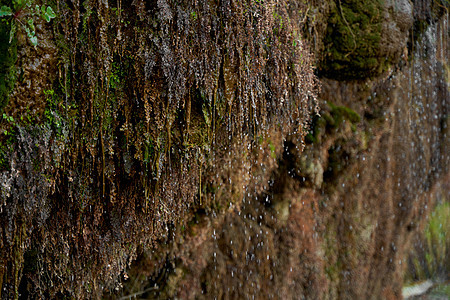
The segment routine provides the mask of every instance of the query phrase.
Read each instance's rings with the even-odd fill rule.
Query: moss
[[[334,120],[334,125],[337,127],[341,124],[344,119],[349,121],[352,123],[358,123],[361,119],[359,115],[353,110],[347,107],[343,106],[336,106],[331,103],[329,103],[329,104],[331,108],[331,114]]]
[[[1,18],[0,21],[0,113],[2,112],[4,107],[8,104],[9,96],[14,86],[16,79],[16,70],[15,65],[17,58],[17,41],[15,38],[9,43],[10,36],[11,22],[4,18]],[[0,1],[0,5],[2,5],[4,1]]]
[[[433,296],[445,296],[448,298],[450,298],[450,285],[447,281],[447,283],[436,284],[438,285],[432,289],[431,294]]]
[[[274,159],[276,159],[276,153],[274,144],[269,140],[269,142],[270,156]]]
[[[344,120],[349,121],[351,125],[352,130],[356,132],[356,123],[360,122],[361,118],[358,113],[348,107],[342,106],[337,106],[329,102],[328,105],[331,109],[328,111],[321,112],[321,116],[314,116],[311,126],[310,131],[305,138],[306,143],[321,143],[321,136],[329,132],[334,131],[339,129]]]
[[[9,164],[8,155],[12,152],[13,146],[16,140],[16,123],[13,117],[7,116],[4,112],[0,119],[3,123],[3,128],[1,133],[0,131],[0,170],[5,170],[9,168]]]
[[[450,269],[449,258],[450,244],[450,240],[448,237],[448,232],[450,232],[450,203],[445,201],[447,199],[443,198],[441,203],[437,205],[431,214],[429,221],[425,229],[424,235],[419,246],[416,247],[410,256],[410,268],[406,274],[405,281],[410,282],[416,280],[434,279],[443,278],[449,273]]]
[[[305,140],[308,143],[320,143],[320,136],[321,132],[324,132],[325,127],[327,123],[326,118],[323,114],[323,116],[314,115],[311,125],[310,130],[310,132],[306,135]]]
[[[388,67],[391,62],[380,54],[381,27],[382,23],[383,3],[379,0],[366,0],[362,1],[350,0],[337,0],[331,6],[331,12],[328,21],[328,26],[324,40],[325,48],[324,58],[319,65],[319,73],[323,76],[340,80],[352,80],[376,76],[381,73]]]

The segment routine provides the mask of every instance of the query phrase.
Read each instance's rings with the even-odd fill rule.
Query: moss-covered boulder
[[[406,40],[408,36],[408,30],[412,24],[412,7],[408,0],[396,1],[366,0],[362,1],[350,0],[339,0],[331,3],[327,29],[325,34],[323,58],[319,64],[319,72],[322,76],[340,80],[353,80],[373,77],[381,74],[391,66],[397,63],[404,51]]]

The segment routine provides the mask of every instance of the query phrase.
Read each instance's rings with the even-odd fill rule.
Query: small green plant
[[[450,231],[450,203],[444,198],[432,212],[419,246],[416,247],[411,253],[409,259],[410,265],[405,277],[406,282],[417,281],[428,279],[445,279],[450,270],[450,241],[448,234]]]
[[[2,132],[0,132],[0,171],[8,167],[7,153],[11,152],[11,148],[15,140],[16,132],[16,125],[17,127],[16,121],[13,117],[3,113],[0,120],[3,124],[2,128]]]
[[[193,21],[196,21],[198,17],[196,12],[194,11],[193,10],[190,14]]]
[[[4,113],[3,114],[3,119],[11,123],[12,122],[14,122],[14,118],[11,116],[9,116]]]
[[[16,123],[13,117],[8,115],[4,113],[3,112],[2,119],[7,122],[7,128],[4,129],[3,130],[3,134],[8,137],[12,135],[17,124]],[[7,129],[8,127],[10,128],[8,129]]]
[[[38,42],[35,31],[34,20],[35,16],[40,16],[48,22],[50,22],[52,18],[56,18],[56,14],[50,6],[45,6],[33,5],[33,0],[13,0],[13,6],[11,7],[4,5],[0,7],[0,17],[4,23],[5,22],[11,25],[9,42],[11,43],[19,26],[26,32],[31,44],[35,47],[37,46]]]
[[[45,90],[44,93],[46,95],[47,99],[47,104],[46,108],[44,112],[44,115],[46,123],[50,125],[55,127],[56,129],[60,129],[62,125],[59,117],[58,110],[59,103],[58,102],[59,100],[57,96],[54,91],[55,90],[49,89],[51,90]]]

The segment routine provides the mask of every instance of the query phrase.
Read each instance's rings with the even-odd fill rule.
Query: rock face
[[[74,297],[79,298],[133,296],[148,298],[171,298],[400,299],[405,251],[433,204],[435,192],[448,193],[448,186],[439,183],[449,179],[449,153],[448,20],[437,4],[427,6],[421,1],[315,1],[308,5],[295,1],[221,1],[160,1],[154,3],[138,1],[127,3],[57,1],[58,14],[52,35],[43,33],[37,64],[47,66],[40,82],[45,88],[45,96],[35,90],[36,117],[26,115],[23,108],[24,81],[16,83],[1,128],[9,133],[2,138],[0,193],[0,282],[2,298],[17,298],[19,294],[33,298]],[[19,39],[17,69],[34,70]],[[315,54],[321,89],[313,72],[311,50]],[[61,60],[57,81],[51,75],[56,57]],[[309,50],[306,42],[317,47]]]
[[[431,44],[439,40],[447,42],[443,22],[430,27],[420,43],[425,46],[416,50],[410,63],[404,64],[384,78],[370,81],[349,83],[322,79],[321,118],[314,121],[311,135],[304,150],[292,140],[285,141],[285,150],[278,169],[272,174],[273,186],[265,193],[246,198],[240,210],[229,213],[224,219],[213,223],[214,217],[200,235],[210,237],[210,241],[194,247],[189,245],[199,237],[194,233],[180,245],[182,255],[178,256],[179,249],[168,254],[180,259],[175,265],[176,270],[184,274],[175,281],[169,275],[168,286],[161,291],[160,297],[178,296],[182,298],[200,297],[237,298],[254,297],[325,299],[401,299],[402,272],[406,264],[405,254],[408,244],[433,204],[434,195],[440,188],[439,183],[448,180],[449,155],[448,122],[449,92],[442,60],[447,50],[440,52]]]

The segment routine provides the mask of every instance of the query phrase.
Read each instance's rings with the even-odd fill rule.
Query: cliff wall
[[[57,15],[49,24],[25,6],[8,19],[9,24],[33,20],[38,44],[33,48],[23,27],[14,34],[8,47],[3,46],[1,88],[2,127],[0,154],[0,247],[0,282],[2,298],[78,298],[136,296],[147,298],[211,298],[400,299],[406,256],[412,237],[421,230],[438,194],[448,195],[449,165],[448,111],[449,107],[448,3],[444,1],[315,1],[308,3],[297,1],[94,1],[39,2],[52,7]],[[0,38],[7,40],[9,27],[2,24]]]

